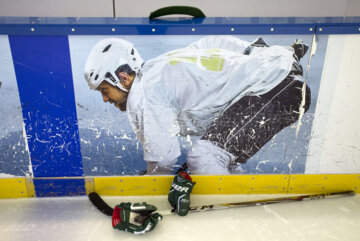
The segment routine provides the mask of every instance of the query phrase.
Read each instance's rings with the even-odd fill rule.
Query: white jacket
[[[244,49],[251,44],[232,36],[208,36],[182,49],[178,49],[159,56],[146,62],[142,68],[140,77],[136,77],[133,84],[127,100],[127,111],[129,119],[138,139],[143,145],[145,161],[159,162],[159,165],[164,166],[174,164],[181,153],[177,135],[185,136],[189,135],[202,136],[211,121],[233,104],[244,96],[251,95],[261,95],[269,91],[281,82],[289,73],[294,60],[292,51],[288,47],[274,46],[263,48],[255,48],[250,55],[243,55]]]

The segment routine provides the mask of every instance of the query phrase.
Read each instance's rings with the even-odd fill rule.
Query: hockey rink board
[[[360,18],[209,18],[193,21],[168,22],[151,20],[143,18],[94,19],[58,18],[0,18],[0,49],[2,65],[0,71],[2,78],[0,85],[0,168],[1,188],[6,194],[13,186],[15,194],[8,193],[10,197],[82,195],[94,188],[101,193],[109,195],[123,194],[128,195],[164,195],[172,175],[161,177],[142,176],[147,164],[144,160],[143,144],[136,136],[127,115],[108,103],[104,103],[100,93],[90,90],[84,78],[84,66],[91,49],[98,41],[108,38],[118,38],[131,42],[146,62],[165,54],[185,48],[207,36],[230,36],[251,43],[260,37],[270,46],[290,47],[296,39],[300,39],[310,48],[299,62],[303,70],[303,81],[310,91],[308,109],[293,122],[282,126],[278,132],[272,133],[267,142],[237,165],[242,171],[227,175],[219,175],[210,171],[194,178],[206,180],[209,184],[201,189],[198,194],[255,193],[302,193],[335,188],[337,181],[356,191],[359,185],[360,161],[360,130],[357,124],[360,106],[358,100],[357,61],[360,55]],[[203,133],[176,133],[180,152],[176,164],[181,165],[186,162],[188,152],[201,139]],[[201,67],[211,69],[214,61],[221,66],[223,57],[213,53],[207,60],[200,60]],[[169,65],[194,64],[194,58],[169,60]],[[254,131],[246,139],[261,138],[264,133]],[[124,181],[129,183],[124,189]],[[175,81],[187,81],[180,78]]]

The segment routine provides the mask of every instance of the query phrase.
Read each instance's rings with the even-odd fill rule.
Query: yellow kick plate
[[[95,191],[102,195],[124,195],[128,196],[145,195],[162,195],[167,194],[170,188],[173,177],[171,176],[133,176],[127,176],[125,177],[102,177],[94,178],[94,186]]]
[[[239,175],[235,176],[228,175],[224,176],[192,176],[193,180],[196,184],[193,190],[192,194],[228,194],[273,193],[287,193],[287,189],[289,181],[289,175]],[[102,195],[123,195],[127,196],[140,195],[166,195],[170,188],[173,176],[153,176],[131,177],[100,177],[94,178],[94,190]]]
[[[0,179],[0,198],[23,198],[28,197],[26,178],[8,178],[4,179]]]
[[[333,192],[338,191],[351,190],[358,193],[360,192],[360,174],[304,174],[298,175],[291,175],[289,185],[289,189],[288,193],[310,193]]]
[[[360,193],[360,174],[308,174],[282,175],[272,174],[270,175],[243,175],[207,176],[192,176],[193,180],[196,184],[193,190],[192,194],[272,194],[319,193],[351,190]],[[173,176],[125,176],[121,177],[84,177],[87,194],[93,191],[97,192],[101,195],[119,195],[130,196],[153,195],[167,195],[170,188]],[[14,198],[35,197],[35,190],[32,178],[6,178],[0,180],[0,198]]]

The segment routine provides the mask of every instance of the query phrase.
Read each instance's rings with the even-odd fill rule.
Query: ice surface
[[[142,236],[138,236],[113,229],[111,223],[111,218],[104,215],[94,208],[86,197],[46,198],[18,199],[0,200],[0,232],[2,241],[15,240],[28,241],[79,240],[83,241],[122,240],[164,240],[168,241],[185,240],[230,241],[248,240],[280,240],[314,240],[318,241],[325,240],[360,240],[360,195],[351,197],[277,204],[256,207],[236,208],[198,213],[192,213],[185,217],[173,215],[165,216],[163,220],[152,232]],[[281,195],[192,195],[191,200],[193,205],[203,205],[278,197]],[[170,209],[166,196],[139,196],[135,197],[103,197],[112,206],[124,201],[139,202],[145,201],[155,205],[161,210]]]

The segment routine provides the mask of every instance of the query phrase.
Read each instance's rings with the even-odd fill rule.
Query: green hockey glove
[[[141,203],[121,203],[115,207],[112,218],[112,222],[113,228],[126,231],[135,234],[144,234],[153,230],[156,226],[159,221],[162,220],[162,216],[158,213],[152,213],[158,209],[154,206],[145,202]]]
[[[171,188],[168,195],[168,200],[170,204],[174,209],[178,215],[182,216],[186,216],[188,213],[190,206],[190,195],[192,191],[193,187],[196,183],[192,181],[191,177],[185,172],[180,172],[174,177]]]

